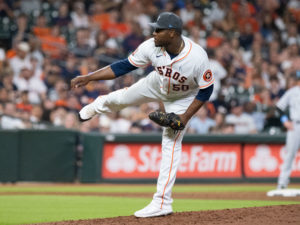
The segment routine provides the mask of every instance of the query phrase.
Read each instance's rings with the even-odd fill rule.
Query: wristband
[[[283,117],[282,115],[280,119],[281,123],[286,123],[284,122],[288,121],[288,117],[285,115],[283,115]]]

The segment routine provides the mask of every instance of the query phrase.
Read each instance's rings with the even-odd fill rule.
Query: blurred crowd
[[[273,133],[280,132],[282,127],[274,105],[287,89],[294,85],[294,74],[300,70],[300,0],[217,0],[213,1],[205,0],[88,0],[84,1],[48,0],[0,0],[0,129],[43,129],[60,128],[75,129],[84,132],[120,133],[158,132],[162,129],[148,120],[148,113],[157,109],[158,105],[154,103],[126,108],[120,112],[97,116],[85,123],[79,123],[77,113],[80,109],[98,96],[103,95],[120,88],[128,87],[147,74],[153,68],[138,69],[129,74],[113,80],[93,82],[82,88],[70,91],[70,80],[78,75],[89,73],[126,57],[141,43],[153,34],[148,23],[154,21],[161,11],[173,11],[182,18],[184,25],[184,34],[203,47],[207,52],[210,59],[211,68],[215,78],[214,92],[210,100],[191,120],[188,133],[207,134],[205,133],[242,134],[264,132]]]

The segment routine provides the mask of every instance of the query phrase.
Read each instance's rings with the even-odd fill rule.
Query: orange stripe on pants
[[[169,182],[172,169],[173,164],[173,160],[174,152],[176,141],[180,134],[180,131],[175,139],[173,146],[172,152],[172,156],[170,169],[167,182],[164,188],[164,189],[163,193],[162,198],[161,208],[160,206],[161,210],[163,205],[164,199],[165,190]]]

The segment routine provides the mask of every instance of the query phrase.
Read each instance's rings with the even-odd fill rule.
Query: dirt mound
[[[277,206],[257,207],[233,209],[216,210],[193,212],[186,212],[174,213],[168,216],[151,218],[136,218],[133,216],[125,216],[112,218],[69,221],[46,223],[41,223],[44,225],[141,225],[139,224],[148,225],[152,225],[156,224],[161,225],[236,225],[251,225],[255,224],[272,225],[300,225],[300,204],[295,205],[283,205]]]

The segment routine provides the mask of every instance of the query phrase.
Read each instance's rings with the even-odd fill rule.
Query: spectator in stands
[[[61,70],[61,74],[64,79],[66,83],[69,83],[71,79],[80,74],[79,68],[78,65],[79,61],[77,57],[73,54],[71,53],[70,52],[66,58],[65,63],[62,65]]]
[[[0,80],[0,87],[2,87],[8,91],[9,91],[10,95],[15,96],[17,89],[16,85],[13,82],[13,72],[10,68],[6,68],[1,71]],[[13,99],[15,98],[10,98]]]
[[[208,36],[206,40],[206,45],[207,49],[215,49],[217,48],[222,44],[223,40],[223,34],[217,29],[215,28],[214,27]]]
[[[63,106],[65,107],[67,103],[66,102],[68,86],[66,82],[63,79],[59,78],[55,83],[55,84],[54,88],[50,89],[49,96],[51,101],[52,100],[58,106]]]
[[[69,7],[67,2],[62,2],[59,7],[58,14],[58,16],[54,19],[53,23],[56,25],[58,25],[61,29],[66,30],[68,27],[72,19],[71,18],[69,11]]]
[[[110,64],[115,61],[115,60],[120,58],[119,49],[119,47],[117,42],[114,38],[110,38],[105,41],[105,45],[102,53],[101,54],[96,56],[101,62],[102,65],[106,65]]]
[[[27,68],[31,68],[30,56],[29,51],[30,51],[30,47],[28,43],[26,42],[21,42],[17,44],[16,55],[10,59],[9,60],[10,64],[10,68],[13,70],[14,74],[14,79],[15,81],[18,77],[19,79],[21,69],[25,67]]]
[[[43,111],[42,116],[41,122],[42,121],[46,122],[50,124],[51,124],[51,114],[53,110],[54,112],[55,108],[55,103],[49,99],[47,97],[43,102],[41,106]]]
[[[40,39],[42,49],[44,53],[44,54],[49,55],[49,57],[57,59],[61,59],[65,57],[67,49],[67,45],[66,40],[61,34],[60,32],[60,28],[58,25],[54,25],[51,29],[50,33],[46,35],[40,36],[39,37],[39,41]]]
[[[34,56],[31,56],[30,60],[32,68],[33,73],[33,77],[37,78],[38,79],[42,80],[43,71],[38,59]]]
[[[64,127],[68,129],[78,129],[79,125],[77,117],[77,114],[73,112],[68,112],[65,117],[64,122]]]
[[[72,23],[75,28],[85,28],[89,27],[89,20],[85,10],[85,6],[83,2],[78,1],[73,4],[74,9],[71,13],[71,15]]]
[[[13,35],[14,36],[13,41],[13,43],[18,43],[24,41],[28,41],[30,34],[31,36],[30,31],[28,23],[29,23],[28,18],[28,17],[25,13],[21,13],[16,19],[16,22],[17,28]]]
[[[19,116],[16,110],[15,104],[10,102],[6,102],[8,103],[4,103],[4,107],[3,114],[1,118],[0,124],[2,129],[25,129],[26,127],[26,123],[25,123],[19,118],[18,118]]]
[[[189,34],[190,34],[189,38],[201,46],[206,49],[207,48],[206,44],[205,33],[204,31],[201,31],[199,26],[193,26],[189,28]]]
[[[282,95],[284,94],[285,90],[280,87],[279,81],[277,77],[276,76],[272,76],[271,78],[270,76],[270,94],[271,100],[275,103],[279,100]]]
[[[287,27],[287,31],[282,33],[282,39],[284,43],[284,44],[289,45],[293,43],[298,44],[300,44],[300,36],[298,30],[297,24],[296,23],[292,23]]]
[[[262,131],[270,134],[274,134],[274,132],[280,131],[282,128],[282,124],[279,117],[278,116],[276,112],[276,108],[275,107],[271,107],[267,109],[265,118],[264,122],[264,126]]]
[[[96,57],[104,53],[105,51],[105,43],[109,38],[106,32],[100,31],[99,31],[96,36],[96,44],[95,48],[94,53],[93,53],[95,57]]]
[[[27,95],[29,95],[27,90],[23,90],[25,91],[22,91],[20,95],[20,99],[18,103],[17,101],[16,108],[16,109],[22,112],[29,112],[29,114],[32,110],[33,106],[30,102],[29,100],[29,96]]]
[[[246,134],[255,133],[257,132],[254,121],[252,117],[243,112],[243,105],[237,100],[232,100],[230,104],[231,108],[231,113],[227,115],[226,114],[225,120],[227,124],[233,124],[234,126],[234,133],[237,134]]]
[[[110,128],[110,124],[112,120],[112,119],[110,114],[103,114],[99,116],[99,129],[101,133],[109,133]],[[81,124],[84,125],[84,123]]]
[[[38,78],[34,77],[33,70],[27,67],[23,67],[20,72],[19,78],[15,80],[15,83],[19,91],[28,91],[29,93],[29,102],[33,104],[40,104],[43,98],[44,99],[45,98],[47,89],[44,83]]]
[[[210,61],[209,59],[211,69],[215,79],[214,85],[214,89],[212,94],[210,98],[211,101],[215,100],[217,97],[221,88],[221,81],[227,76],[227,72],[223,65],[222,64],[222,51],[219,49],[214,50],[211,51],[211,55],[209,55]]]
[[[255,119],[257,132],[270,130],[278,125],[278,118],[273,109],[274,104],[281,95],[294,84],[291,74],[300,69],[300,45],[299,24],[300,18],[298,1],[290,0],[285,2],[273,1],[157,1],[54,1],[24,0],[13,4],[9,1],[0,0],[0,15],[3,19],[0,25],[0,102],[4,112],[5,103],[24,103],[24,93],[28,91],[32,111],[19,108],[15,115],[20,121],[31,120],[33,128],[41,129],[34,121],[65,127],[63,121],[73,117],[68,113],[78,110],[79,106],[88,104],[95,96],[128,86],[147,73],[148,68],[136,70],[133,76],[126,76],[113,81],[105,81],[92,83],[86,87],[76,89],[71,96],[66,85],[75,75],[88,73],[122,58],[135,48],[141,42],[149,37],[151,31],[148,23],[162,11],[172,11],[182,16],[185,24],[184,32],[208,51],[210,57],[212,70],[216,78],[214,92],[211,98],[214,104],[208,105],[209,115],[217,124],[208,132],[221,133],[236,133],[236,126],[228,118],[234,118],[238,121],[245,115]],[[158,128],[148,123],[147,108],[152,106],[147,105],[140,108],[135,108],[124,118],[130,125],[129,132],[159,131]],[[109,132],[112,118],[106,117],[101,120],[82,124],[78,129],[84,132],[96,131]],[[233,113],[229,114],[231,101],[237,97],[246,107],[238,110],[242,116],[238,116]],[[32,92],[37,93],[39,101],[32,101]],[[262,130],[262,115],[266,115],[264,129]],[[31,82],[31,76],[43,83]],[[36,83],[32,91],[28,83]],[[36,107],[33,102],[40,103],[40,108]],[[38,90],[42,88],[44,94],[40,95]],[[27,121],[25,127],[31,127]],[[254,131],[247,128],[247,133]],[[233,107],[232,112],[237,110]]]
[[[264,123],[266,118],[265,112],[258,110],[257,105],[253,102],[246,102],[244,106],[244,112],[252,118],[255,124],[255,127],[258,132],[260,132],[262,131],[264,127]]]
[[[221,22],[220,26],[224,34],[228,36],[232,35],[237,29],[237,24],[235,18],[234,12],[230,10],[226,13],[224,20]]]
[[[70,111],[75,112],[79,112],[79,111],[82,107],[79,101],[76,97],[75,95],[71,95],[69,94],[66,101],[66,108]]]
[[[47,127],[47,123],[44,123],[46,122],[42,120],[43,118],[43,108],[39,105],[34,105],[31,111],[30,117],[29,119],[32,125],[32,128],[35,129],[46,129]]]
[[[111,120],[109,132],[112,133],[128,133],[130,129],[131,125],[131,122],[123,117],[121,113],[119,112],[113,112],[112,115],[113,119]]]
[[[64,122],[67,112],[65,108],[63,107],[55,107],[55,108],[52,112],[51,110],[50,117],[50,121],[54,126],[59,127],[63,127]]]
[[[221,134],[223,131],[225,124],[225,115],[222,113],[216,113],[215,118],[214,116],[215,125],[212,127],[211,127],[209,131],[212,133],[217,134]]]
[[[190,133],[205,134],[209,133],[210,129],[215,126],[216,126],[216,122],[212,119],[208,117],[206,107],[202,107],[195,115],[191,120],[189,130]]]
[[[42,14],[41,14],[37,17],[36,22],[36,23],[32,28],[33,33],[36,37],[41,38],[41,37],[50,35],[51,31],[51,29],[48,25],[48,22],[46,16]]]
[[[0,87],[0,103],[5,103],[10,101],[12,99],[9,99],[9,91],[2,87]]]
[[[23,0],[22,2],[21,0],[19,6],[21,11],[26,14],[29,15],[34,13],[32,12],[36,12],[40,10],[41,8],[41,3],[43,3],[39,0]]]
[[[70,52],[74,54],[77,57],[83,58],[92,56],[93,50],[89,43],[90,33],[89,29],[87,28],[78,28],[78,29],[76,32],[76,43],[72,46],[70,46]]]
[[[56,82],[59,80],[64,79],[62,78],[61,77],[61,67],[52,62],[49,61],[44,63],[43,73],[42,77],[43,81],[47,88],[47,93],[50,98],[51,98],[51,92],[54,87]]]
[[[222,126],[221,133],[222,134],[235,134],[235,126],[234,124],[226,123]]]
[[[32,59],[37,60],[37,64],[36,67],[42,67],[44,63],[44,60],[48,60],[51,59],[46,56],[46,58],[45,59],[44,54],[41,48],[41,44],[38,38],[34,36],[30,36],[29,38],[29,42],[28,42],[30,46],[30,58],[32,63]],[[32,66],[34,66],[33,64]]]
[[[0,16],[1,18],[8,17],[13,18],[13,12],[9,5],[3,0],[0,0]]]
[[[181,8],[179,11],[180,18],[181,18],[183,22],[183,26],[191,26],[194,24],[192,24],[194,20],[195,16],[195,11],[196,11],[194,7],[194,6],[191,1],[187,1],[186,5],[184,6],[186,7]]]
[[[101,26],[101,30],[102,30],[107,33],[110,38],[120,38],[124,39],[125,36],[128,35],[131,29],[130,24],[126,23],[124,22],[126,21],[122,21],[121,16],[122,16],[117,9],[114,9],[110,11],[109,16],[109,21],[108,19],[107,23],[102,23]]]
[[[132,28],[131,32],[125,37],[122,43],[123,47],[124,50],[126,55],[127,55],[135,50],[145,39],[143,35],[143,30],[142,32],[141,28],[137,22],[133,22],[131,26]]]

